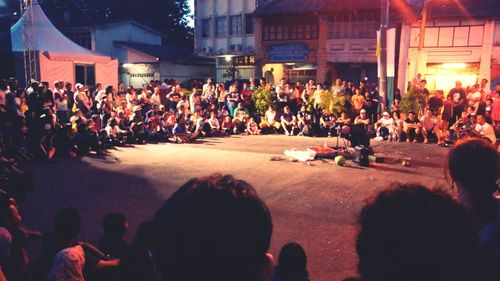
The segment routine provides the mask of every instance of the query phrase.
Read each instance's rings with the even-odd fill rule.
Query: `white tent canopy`
[[[76,81],[75,72],[75,65],[91,65],[95,67],[95,81],[107,85],[117,85],[118,79],[118,60],[112,58],[108,56],[102,55],[87,49],[75,43],[66,37],[55,27],[44,13],[37,0],[33,0],[32,9],[34,28],[34,44],[33,49],[38,53],[40,60],[40,77],[42,81],[52,82],[56,80],[61,80],[74,83],[83,81]],[[23,38],[22,23],[26,13],[11,27],[11,33],[12,51],[15,53],[23,53]]]

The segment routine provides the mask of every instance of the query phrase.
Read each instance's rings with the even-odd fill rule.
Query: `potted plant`
[[[400,109],[402,114],[403,112],[406,116],[409,112],[414,112],[417,114],[422,113],[426,106],[426,99],[425,94],[421,91],[413,87],[411,87],[402,98]]]

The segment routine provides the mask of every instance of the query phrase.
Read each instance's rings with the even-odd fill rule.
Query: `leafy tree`
[[[345,96],[334,96],[332,92],[328,90],[324,90],[319,94],[319,98],[322,102],[318,104],[318,109],[326,109],[327,112],[331,114],[339,115],[346,110],[346,104],[349,102]],[[308,110],[312,112],[314,101],[317,96],[313,95],[309,99],[308,106]]]

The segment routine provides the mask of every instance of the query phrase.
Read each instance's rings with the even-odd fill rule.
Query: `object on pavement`
[[[292,149],[290,150],[285,150],[284,154],[293,162],[296,161],[305,162],[314,160],[316,155],[316,152],[310,150],[302,151]]]
[[[315,156],[318,159],[322,159],[326,158],[329,159],[333,159],[338,155],[338,151],[332,148],[323,146],[312,146],[307,148],[308,151],[313,151],[316,153]]]
[[[353,161],[361,166],[365,167],[369,167],[369,158],[370,150],[367,148],[363,146],[356,146],[354,150],[353,157]]]
[[[343,156],[339,155],[340,156],[336,156],[334,160],[335,164],[337,164],[339,166],[344,166],[346,161],[346,160]]]

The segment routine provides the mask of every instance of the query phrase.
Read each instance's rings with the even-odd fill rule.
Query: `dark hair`
[[[126,227],[125,225],[127,220],[125,215],[121,213],[112,213],[107,215],[104,219],[102,223],[102,227],[103,227],[105,233],[111,236],[120,236],[124,235],[126,231]]]
[[[274,274],[278,277],[280,281],[292,281],[303,280],[309,276],[307,269],[307,259],[306,254],[304,250],[300,244],[296,243],[288,243],[282,247],[281,251],[280,251],[278,264],[275,269],[275,273]]]
[[[483,280],[477,276],[482,273],[479,269],[477,252],[478,246],[474,229],[471,226],[463,208],[443,191],[432,191],[418,185],[396,185],[392,188],[381,192],[362,209],[359,220],[360,230],[357,238],[356,249],[359,257],[358,270],[362,280],[382,281],[453,280]]]
[[[491,196],[496,189],[496,183],[499,173],[499,155],[494,145],[486,140],[477,138],[459,140],[451,149],[448,154],[446,165],[448,169],[444,174],[451,176],[452,180],[461,183],[465,189],[476,195]]]
[[[112,93],[113,91],[113,86],[110,85],[105,88],[105,93],[108,94]]]
[[[244,181],[236,179],[232,176],[215,174],[207,177],[191,179],[169,198],[157,213],[154,220],[157,234],[156,244],[154,251],[159,269],[166,280],[186,281],[205,280],[231,281],[235,280],[248,281],[256,281],[260,276],[262,267],[267,263],[266,254],[269,248],[272,231],[272,222],[270,213],[266,205],[258,196],[254,188]]]
[[[69,206],[68,208],[59,209],[56,214],[54,222],[54,229],[57,234],[64,240],[69,241],[77,237],[79,233],[81,224],[81,218],[78,210]]]

